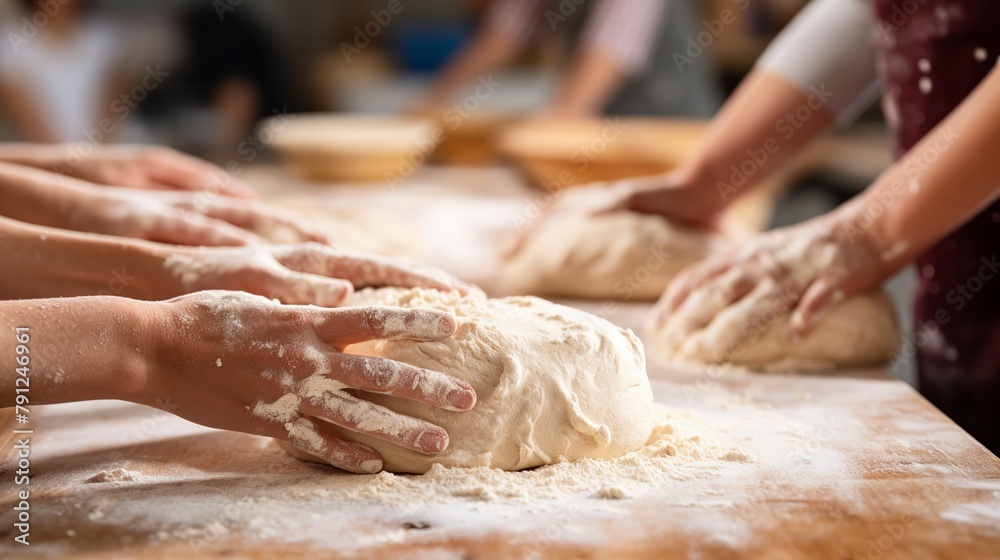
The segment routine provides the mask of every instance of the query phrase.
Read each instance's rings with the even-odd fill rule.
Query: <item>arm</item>
[[[952,113],[864,192],[833,212],[792,227],[773,230],[736,249],[691,266],[675,278],[654,311],[654,321],[663,326],[666,344],[677,343],[704,326],[718,332],[745,333],[739,326],[759,321],[762,312],[781,304],[794,307],[789,335],[796,339],[810,334],[829,307],[848,296],[876,289],[886,279],[1000,197],[1000,161],[990,147],[1000,145],[1000,109],[994,101],[1000,97],[1000,70],[995,68]]]
[[[839,119],[848,119],[871,98],[872,86],[876,79],[874,47],[869,37],[872,18],[870,5],[864,0],[818,0],[809,4],[770,46],[750,75],[743,81],[714,119],[697,153],[679,169],[669,174],[623,181],[621,194],[604,204],[607,208],[623,207],[642,212],[658,214],[698,225],[714,225],[723,210],[736,199],[761,184]],[[755,171],[749,174],[739,170],[744,164]]]
[[[456,329],[455,319],[439,310],[374,308],[332,309],[280,305],[260,297],[224,292],[205,292],[165,302],[149,303],[114,297],[94,297],[0,302],[0,383],[9,388],[28,387],[21,404],[34,405],[112,398],[153,406],[210,427],[242,431],[282,439],[347,471],[373,473],[382,469],[381,457],[369,447],[345,441],[308,419],[314,417],[424,453],[439,453],[448,447],[448,434],[438,426],[367,403],[344,389],[392,394],[452,411],[469,410],[477,399],[470,385],[440,373],[382,359],[342,354],[348,344],[377,339],[436,340],[450,336]],[[0,406],[14,406],[15,391],[10,390]],[[52,375],[59,370],[67,374],[57,382]]]
[[[664,15],[666,0],[602,0],[589,18],[582,39],[582,43],[577,50],[569,72],[564,78],[555,97],[545,110],[546,115],[560,117],[581,117],[600,113],[629,77],[642,70],[648,62]]]
[[[209,197],[183,192],[162,193],[129,189],[104,189],[96,187],[91,183],[19,165],[0,163],[0,215],[35,224],[86,232],[137,238],[176,244],[213,246],[254,244],[265,241],[253,231],[287,231],[293,241],[328,241],[326,234],[306,221],[256,201],[236,199],[222,196]]]
[[[664,175],[632,178],[617,182],[611,189],[602,184],[592,189],[572,189],[564,192],[546,214],[565,211],[596,213],[626,209],[659,215],[698,226],[719,227],[721,214],[730,203],[758,186],[821,134],[837,119],[849,117],[870,95],[872,82],[875,78],[874,49],[868,37],[872,15],[865,0],[817,0],[808,5],[771,45],[758,65],[740,85],[713,120],[696,153],[678,169]],[[508,251],[516,251],[527,234],[523,232]],[[745,165],[754,172],[746,173],[739,169]]]
[[[538,0],[502,0],[494,3],[481,29],[475,36],[469,45],[452,58],[419,103],[419,109],[423,111],[432,111],[449,104],[455,95],[478,76],[510,61],[517,55],[534,28],[534,17],[538,7]]]
[[[23,165],[58,173],[99,184],[144,189],[193,191],[242,198],[257,198],[256,193],[248,186],[221,168],[202,160],[165,147],[134,145],[102,145],[86,146],[91,151],[82,155],[77,144],[52,144],[0,143],[0,161]]]
[[[583,47],[577,55],[568,74],[563,80],[556,95],[545,109],[543,114],[548,117],[565,118],[585,117],[589,115],[598,114],[620,88],[628,75],[618,60],[604,51],[593,47]]]
[[[1000,69],[995,67],[972,93],[945,119],[876,180],[871,187],[835,213],[842,232],[853,240],[859,236],[867,237],[885,258],[886,275],[891,274],[923,253],[938,241],[963,224],[1000,196],[1000,158],[996,157],[994,148],[1000,145],[1000,108],[996,101],[1000,96]],[[867,231],[863,226],[866,222],[862,217],[875,205],[886,206],[886,212]]]
[[[417,263],[337,249],[315,243],[212,248],[188,248],[108,236],[76,233],[26,224],[0,217],[0,270],[8,271],[0,279],[0,299],[18,299],[107,294],[143,299],[161,300],[196,291],[215,289],[243,291],[294,304],[332,306],[343,304],[355,287],[378,286],[420,287],[471,292],[473,288],[440,270]]]

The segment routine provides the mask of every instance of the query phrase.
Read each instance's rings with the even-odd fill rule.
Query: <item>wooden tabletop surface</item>
[[[14,544],[12,462],[4,466],[0,514],[0,557],[272,558],[276,557],[497,559],[516,558],[749,558],[928,559],[1000,557],[1000,461],[906,385],[877,371],[795,376],[649,368],[656,401],[698,415],[705,431],[722,433],[749,456],[749,461],[723,464],[697,477],[682,477],[612,503],[583,496],[525,507],[499,498],[486,506],[475,499],[389,508],[369,500],[330,500],[321,490],[333,482],[363,485],[369,479],[291,460],[263,438],[206,429],[153,409],[117,402],[81,403],[38,408],[32,422],[31,547]],[[639,303],[571,302],[629,328],[637,328],[649,304]],[[500,203],[490,198],[478,201],[485,207],[520,208],[524,201]],[[110,481],[101,478],[118,467],[134,477]],[[464,228],[469,218],[455,217],[452,227]],[[450,259],[480,269],[474,259]],[[483,226],[500,228],[507,215]],[[430,245],[448,235],[437,231]]]

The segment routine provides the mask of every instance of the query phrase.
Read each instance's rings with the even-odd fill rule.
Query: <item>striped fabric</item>
[[[624,72],[631,75],[640,72],[650,60],[652,51],[667,8],[667,0],[594,0],[595,4],[582,35],[583,47],[602,50],[618,61]],[[496,0],[488,15],[488,24],[521,42],[528,42],[538,30],[555,31],[564,20],[562,16],[570,16],[569,9],[585,9],[585,3],[570,0]]]

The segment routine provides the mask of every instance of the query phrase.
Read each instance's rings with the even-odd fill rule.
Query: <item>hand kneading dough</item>
[[[511,471],[582,458],[614,458],[644,446],[653,428],[652,395],[646,373],[641,341],[632,333],[588,313],[532,297],[493,299],[420,289],[386,288],[359,292],[352,301],[353,306],[380,305],[408,308],[423,307],[452,312],[458,319],[459,327],[454,337],[436,342],[376,341],[350,346],[348,352],[388,358],[449,374],[470,383],[477,392],[477,405],[468,412],[450,412],[406,399],[368,393],[357,393],[367,399],[403,414],[427,420],[446,429],[451,439],[447,451],[435,456],[420,454],[367,436],[333,427],[340,436],[372,447],[382,455],[386,471],[424,473],[435,463],[462,467],[487,466]]]
[[[530,233],[520,250],[502,265],[500,271],[505,287],[520,293],[599,299],[654,300],[660,296],[669,282],[681,269],[705,257],[720,242],[719,237],[672,224],[662,217],[631,212],[617,212],[597,216],[569,213],[553,216]]]
[[[807,338],[795,343],[789,341],[787,335],[791,312],[764,317],[760,328],[750,329],[744,333],[714,328],[712,323],[688,337],[680,345],[670,346],[663,342],[663,334],[651,327],[652,343],[649,349],[650,359],[660,364],[683,363],[724,364],[771,371],[818,370],[884,365],[898,349],[901,337],[898,323],[892,303],[884,293],[879,291],[849,298],[837,304]]]

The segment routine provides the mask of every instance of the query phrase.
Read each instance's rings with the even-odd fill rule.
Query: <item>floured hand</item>
[[[93,151],[73,165],[54,160],[47,168],[71,176],[98,184],[141,189],[151,189],[195,191],[241,198],[258,198],[257,194],[249,187],[221,168],[208,162],[166,147],[134,145],[104,145],[93,147]]]
[[[726,204],[720,199],[714,188],[704,188],[703,182],[696,178],[693,173],[682,169],[667,174],[626,179],[610,183],[598,183],[586,186],[569,188],[552,196],[552,202],[543,208],[540,217],[519,230],[503,252],[505,258],[509,258],[519,251],[525,241],[537,227],[552,216],[563,213],[595,215],[624,210],[657,215],[695,227],[717,230],[721,228],[720,215]]]
[[[257,201],[218,196],[205,196],[194,193],[137,191],[132,189],[103,189],[89,194],[87,204],[81,204],[76,220],[80,228],[86,231],[181,245],[205,246],[246,245],[267,242],[257,233],[264,232],[280,232],[280,237],[290,243],[312,241],[327,243],[331,241],[320,228],[292,214]]]
[[[415,262],[334,248],[316,243],[287,245],[260,245],[245,247],[180,249],[172,250],[165,256],[164,265],[171,274],[170,281],[176,284],[170,292],[175,294],[212,289],[244,291],[291,304],[313,304],[330,308],[345,303],[355,288],[387,286],[432,288],[445,291],[454,290],[466,294],[478,289],[438,269]]]
[[[653,311],[652,323],[663,335],[667,344],[677,344],[699,329],[708,328],[710,336],[734,339],[720,341],[719,348],[737,343],[740,336],[757,327],[764,317],[794,309],[789,336],[796,340],[808,335],[832,305],[848,296],[874,289],[891,273],[879,251],[864,235],[854,238],[842,234],[834,219],[818,219],[801,225],[772,231],[758,236],[741,246],[708,258],[685,269],[672,281]]]
[[[346,441],[312,421],[316,418],[423,453],[440,453],[448,447],[448,435],[442,428],[418,419],[398,414],[351,395],[346,389],[393,395],[454,411],[472,409],[477,398],[471,386],[448,375],[384,359],[342,354],[347,345],[372,340],[438,340],[451,336],[457,327],[453,316],[436,310],[377,307],[338,309],[281,305],[262,297],[230,292],[212,291],[186,295],[158,304],[157,318],[151,322],[163,331],[150,334],[159,347],[146,367],[144,387],[135,400],[149,404],[173,402],[172,413],[207,426],[278,438],[350,472],[373,473],[382,469],[382,458],[370,447]]]

